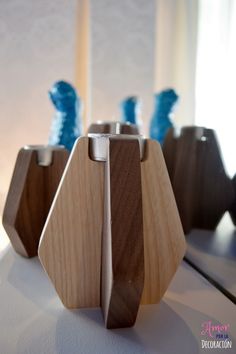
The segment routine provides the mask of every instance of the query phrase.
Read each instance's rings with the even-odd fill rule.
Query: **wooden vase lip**
[[[88,130],[88,133],[102,133],[102,127],[104,127],[104,133],[115,134],[120,134],[135,135],[139,133],[139,129],[137,125],[129,122],[111,121],[104,121],[100,120],[91,124]],[[99,132],[96,131],[96,127],[99,128]],[[125,131],[125,129],[126,128],[129,130]]]
[[[43,150],[50,150],[54,151],[57,150],[61,150],[65,148],[63,145],[48,145],[44,144],[46,145],[41,144],[43,145],[37,144],[33,145],[29,144],[31,145],[25,145],[23,148],[26,150],[36,151]]]
[[[108,134],[90,133],[88,134],[89,140],[89,155],[92,160],[97,161],[103,162],[107,161],[108,151],[108,140],[112,138],[112,139],[127,140],[137,140],[139,144],[140,152],[140,159],[141,161],[144,157],[145,149],[145,143],[146,139],[143,135],[139,135],[119,134]]]
[[[50,166],[53,162],[53,152],[56,151],[64,150],[65,148],[64,146],[60,145],[27,145],[23,147],[24,150],[31,151],[36,151],[37,153],[37,162],[39,166],[41,166],[45,167]]]
[[[201,126],[182,126],[184,127],[174,129],[174,135],[177,139],[178,138],[181,136],[185,136],[187,135],[198,140],[205,141],[211,136],[214,135],[214,130],[212,129]]]

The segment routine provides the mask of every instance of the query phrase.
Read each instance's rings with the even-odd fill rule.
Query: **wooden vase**
[[[178,133],[173,128],[169,130],[163,145],[163,152],[175,196],[183,227],[185,233],[189,233],[192,228],[209,229],[214,231],[226,210],[228,210],[234,198],[234,193],[231,181],[225,171],[219,146],[214,130],[208,129],[201,127],[190,126],[182,128]]]
[[[81,137],[76,142],[44,227],[39,246],[39,257],[61,300],[67,308],[102,307],[106,328],[128,327],[134,325],[140,303],[145,304],[158,303],[164,294],[185,252],[185,240],[174,197],[160,146],[156,141],[146,140],[136,135],[115,135],[93,134],[93,137]]]
[[[18,154],[3,213],[3,225],[15,251],[25,257],[33,257],[37,255],[39,239],[49,210],[63,172],[69,156],[69,152],[62,147],[36,146],[29,146],[21,149]]]

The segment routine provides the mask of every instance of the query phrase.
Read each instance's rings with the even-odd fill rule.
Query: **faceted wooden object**
[[[64,305],[69,308],[93,307],[102,306],[106,328],[128,327],[134,324],[140,304],[158,303],[164,294],[185,252],[185,240],[174,197],[160,146],[156,141],[145,140],[143,155],[136,137],[117,136],[107,136],[105,147],[107,153],[106,158],[101,157],[99,161],[95,160],[92,151],[93,138],[82,137],[77,140],[46,222],[39,246],[39,257],[55,288]]]
[[[163,152],[175,196],[182,223],[185,233],[187,233],[193,228],[197,228],[214,230],[225,212],[233,202],[234,194],[232,184],[225,171],[220,150],[214,130],[198,127],[183,127],[177,136],[175,129],[169,129],[163,145]]]
[[[63,148],[57,147],[32,146],[21,149],[18,154],[10,186],[7,197],[3,214],[3,225],[16,252],[26,257],[32,257],[37,255],[39,239],[52,202],[59,183],[69,156],[69,152]]]

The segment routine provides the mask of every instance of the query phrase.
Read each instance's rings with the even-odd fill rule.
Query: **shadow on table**
[[[65,354],[81,353],[112,354],[125,353],[130,354],[169,353],[194,354],[199,352],[200,339],[199,335],[201,323],[208,320],[205,315],[187,306],[165,299],[158,305],[141,306],[136,324],[133,328],[110,330],[105,330],[101,310],[97,309],[69,310],[63,308],[37,258],[31,259],[25,259],[16,254],[10,247],[0,261],[0,273],[3,283],[7,282],[32,303],[33,302],[37,307],[32,317],[28,313],[17,342],[17,353],[33,353],[45,352]],[[179,270],[183,272],[185,282],[188,278],[188,274],[191,270],[189,266],[184,266]],[[176,282],[172,286],[176,287]],[[178,287],[182,285],[178,283]]]
[[[236,262],[236,230],[235,226],[232,221],[228,212],[226,212],[222,218],[219,224],[215,230],[211,230],[193,229],[186,237],[187,243],[190,249],[192,246],[194,250],[195,249],[201,252],[202,254],[211,255],[215,257],[219,257]]]
[[[235,303],[236,301],[236,280],[235,276],[236,264],[236,232],[235,228],[227,215],[226,215],[222,223],[218,227],[216,231],[194,230],[187,236],[187,250],[185,258],[192,266],[200,272],[212,283],[229,298]]]
[[[52,285],[42,267],[37,257],[29,259],[22,257],[15,252],[10,246],[0,260],[0,274],[3,280],[7,281],[12,286],[26,298],[35,303],[37,307],[43,310],[47,310],[52,313],[53,311],[52,301],[58,300],[57,295]]]
[[[136,324],[133,328],[110,330],[105,329],[102,315],[100,309],[69,311],[65,310],[61,315],[57,322],[56,333],[56,345],[57,353],[76,353],[76,347],[79,353],[113,353],[133,353],[137,354],[160,353],[164,354],[169,353],[193,354],[198,353],[198,343],[191,330],[182,318],[168,305],[163,301],[158,305],[141,306]],[[197,311],[191,309],[193,318]],[[64,339],[70,337],[70,341]]]
[[[232,230],[232,231],[226,234],[220,234],[213,231],[202,230],[198,230],[194,229],[187,237],[187,244],[192,247],[199,250],[204,254],[211,255],[224,258],[230,260],[236,261],[236,230]]]
[[[200,336],[202,322],[210,321],[217,324],[217,320],[178,302],[170,300],[166,304],[166,300],[157,305],[151,305],[141,306],[136,324],[133,328],[110,330],[105,330],[102,315],[100,309],[69,310],[61,308],[52,322],[45,321],[45,317],[34,317],[24,329],[17,341],[17,354],[23,354],[27,353],[34,354],[44,353],[73,354],[174,354],[190,354],[205,353],[205,349],[200,349],[201,339],[206,339]],[[214,350],[214,353],[222,353],[222,349]]]

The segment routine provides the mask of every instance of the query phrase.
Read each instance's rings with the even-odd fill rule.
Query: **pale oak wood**
[[[108,154],[105,171],[105,180],[104,201],[105,203],[104,212],[102,267],[102,306],[105,322],[107,328],[116,328],[133,326],[135,322],[142,294],[144,282],[144,264],[143,231],[142,200],[141,181],[140,152],[138,140],[134,140],[111,138],[107,142]]]
[[[143,219],[144,231],[144,244],[145,276],[144,287],[141,304],[149,304],[158,303],[164,294],[184,255],[186,247],[185,240],[171,185],[163,156],[160,146],[156,141],[150,140],[146,140],[145,155],[144,159],[141,163],[142,183]]]
[[[77,141],[63,177],[44,229],[39,251],[40,258],[54,285],[62,301],[66,307],[91,307],[100,305],[100,273],[102,253],[101,249],[104,200],[103,190],[104,182],[104,163],[91,161],[88,156],[88,138],[82,138]],[[141,170],[143,217],[144,249],[144,287],[142,297],[142,304],[159,302],[167,288],[185,252],[185,241],[172,190],[161,149],[158,143],[154,141],[146,140],[144,161],[140,162]],[[103,271],[112,269],[111,256],[112,252],[111,238],[106,238],[110,243],[109,248],[104,241],[105,250],[111,251],[103,254],[111,262],[103,263]],[[111,290],[113,285],[112,278],[105,273],[102,278],[107,280],[106,288]],[[108,298],[112,296],[108,291]],[[142,264],[142,258],[140,254],[140,261]],[[115,189],[120,187],[113,185]]]
[[[40,260],[54,285],[59,296],[64,305],[69,308],[92,307],[100,306],[100,279],[101,257],[101,239],[103,219],[103,182],[104,164],[90,160],[89,155],[89,137],[83,137],[78,139],[75,144],[57,192],[42,234],[39,249],[39,254]]]

